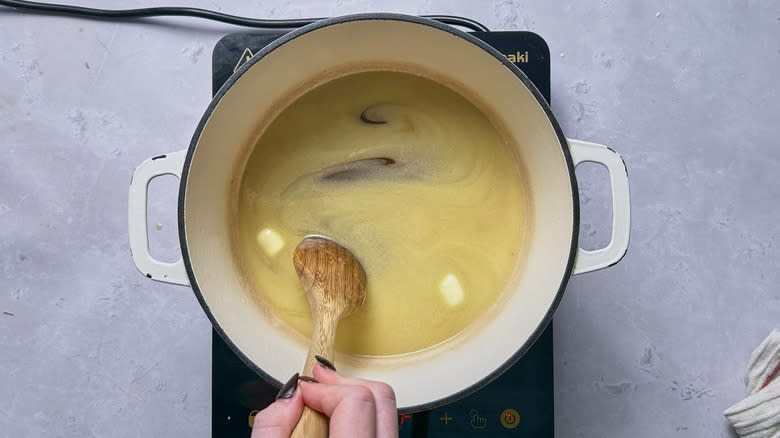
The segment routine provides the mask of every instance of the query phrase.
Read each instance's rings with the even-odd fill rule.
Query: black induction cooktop
[[[456,402],[428,411],[399,416],[400,437],[432,438],[437,437],[519,437],[552,438],[554,434],[553,401],[553,336],[551,323],[531,349],[500,377],[482,389]],[[212,438],[246,438],[250,436],[254,414],[272,402],[279,388],[276,383],[269,383],[243,363],[214,330],[212,354],[213,361],[212,380]],[[505,55],[525,73],[549,102],[550,98],[550,65],[549,50],[542,37],[530,32],[471,32],[474,36],[486,42]],[[230,34],[218,42],[213,52],[213,94],[245,62],[265,46],[287,32],[276,30]]]

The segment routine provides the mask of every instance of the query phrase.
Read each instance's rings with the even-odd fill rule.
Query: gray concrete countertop
[[[546,39],[552,51],[552,106],[569,137],[608,144],[622,154],[629,169],[633,206],[632,242],[626,259],[610,269],[574,277],[555,319],[556,436],[562,437],[733,437],[721,411],[744,396],[743,372],[750,352],[780,321],[780,183],[780,152],[777,129],[780,112],[780,4],[776,1],[755,2],[523,1],[337,1],[328,5],[310,0],[254,2],[191,0],[186,4],[249,16],[290,18],[385,10],[417,14],[455,14],[473,17],[496,30],[532,30]],[[210,436],[210,325],[189,289],[148,281],[132,266],[127,237],[127,188],[133,168],[148,157],[185,148],[210,98],[210,52],[220,37],[239,28],[191,19],[162,19],[123,23],[12,13],[0,7],[0,437],[110,437]],[[604,172],[595,166],[579,168],[585,245],[599,246],[608,240],[609,203]],[[176,258],[175,177],[153,182],[150,206],[154,251],[168,259]],[[122,6],[139,7],[162,3],[132,0]],[[84,0],[73,3],[98,6],[105,2]]]

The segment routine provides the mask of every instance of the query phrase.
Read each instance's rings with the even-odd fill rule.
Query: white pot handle
[[[630,229],[630,199],[628,178],[625,164],[619,154],[603,145],[576,140],[567,139],[575,167],[584,162],[592,162],[604,165],[609,172],[612,195],[612,227],[611,240],[607,246],[598,250],[588,251],[578,247],[573,274],[577,274],[594,271],[614,265],[622,259],[628,249]]]
[[[153,178],[167,174],[175,175],[180,178],[187,150],[183,150],[147,159],[134,170],[129,190],[129,233],[130,247],[134,263],[139,270],[149,278],[159,281],[188,286],[189,282],[182,258],[173,263],[162,262],[153,258],[149,250],[147,215],[147,196],[148,184]]]

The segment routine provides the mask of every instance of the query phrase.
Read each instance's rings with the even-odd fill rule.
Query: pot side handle
[[[626,253],[629,244],[630,224],[630,198],[628,178],[625,164],[620,155],[611,149],[603,145],[576,140],[567,139],[575,167],[584,162],[592,162],[601,164],[607,168],[609,174],[612,197],[612,225],[611,240],[607,246],[597,250],[589,251],[578,247],[574,266],[573,274],[577,274],[595,271],[614,265],[622,259]]]
[[[156,177],[168,174],[181,178],[181,174],[187,150],[183,150],[147,159],[136,168],[133,174],[129,188],[128,217],[130,249],[135,266],[146,276],[154,280],[181,285],[188,286],[189,282],[185,267],[182,259],[172,263],[158,261],[152,257],[149,248],[147,216],[147,195],[149,182]]]

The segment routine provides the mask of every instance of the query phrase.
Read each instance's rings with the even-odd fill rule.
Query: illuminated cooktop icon
[[[519,422],[519,414],[516,410],[512,409],[505,409],[500,416],[500,421],[503,427],[508,429],[512,429],[518,426]]]

